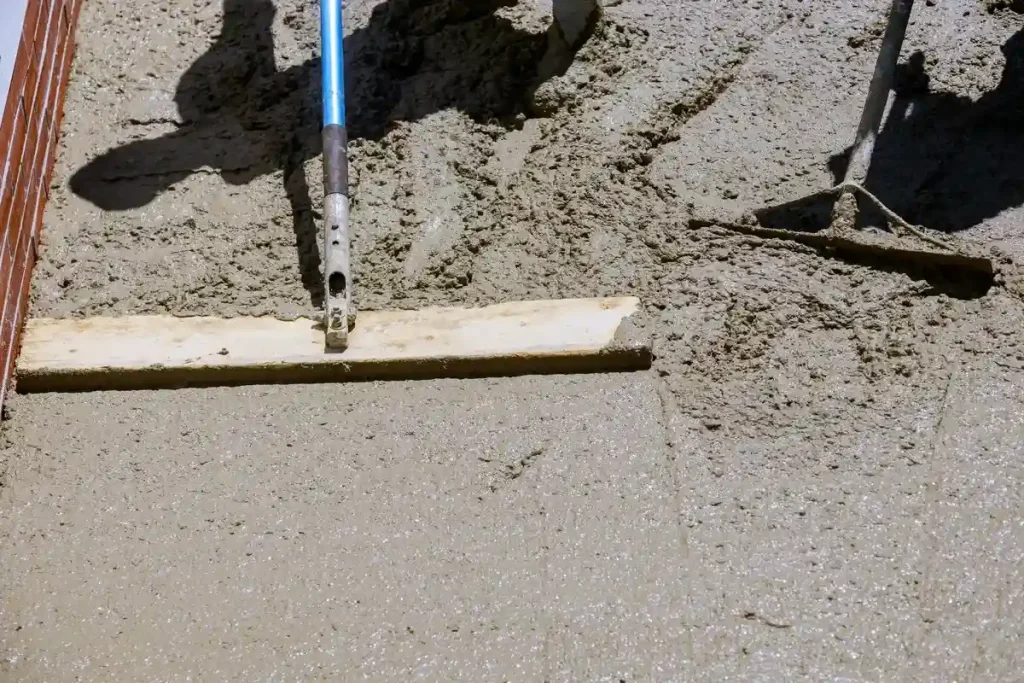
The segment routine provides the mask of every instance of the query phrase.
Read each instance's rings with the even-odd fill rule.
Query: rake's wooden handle
[[[874,72],[843,181],[857,183],[862,183],[866,178],[887,101],[895,79],[895,74],[913,5],[913,0],[893,0],[888,22],[877,59]]]

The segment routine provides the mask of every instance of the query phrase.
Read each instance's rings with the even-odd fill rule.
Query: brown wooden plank
[[[17,371],[19,391],[85,390],[176,387],[194,385],[337,381],[344,380],[482,376],[646,369],[651,363],[650,339],[635,322],[641,303],[631,296],[616,298],[513,302],[478,308],[438,308],[416,311],[360,312],[346,352],[326,352],[322,327],[308,319],[285,321],[268,318],[179,318],[171,316],[98,317],[81,320],[32,319],[28,321]]]

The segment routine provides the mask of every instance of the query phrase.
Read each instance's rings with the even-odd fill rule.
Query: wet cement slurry
[[[350,680],[363,675],[375,680],[479,680],[652,675],[677,668],[684,654],[683,551],[657,394],[649,376],[598,377],[181,391],[166,394],[165,412],[154,413],[151,396],[132,393],[64,396],[51,428],[32,416],[55,397],[28,397],[14,438],[38,460],[13,481],[2,526],[6,549],[3,573],[6,669],[15,679],[48,680],[77,672],[110,680],[176,680],[190,674],[201,680]],[[78,444],[73,457],[59,462],[44,457],[68,442]]]
[[[546,48],[550,8],[544,2],[347,2],[356,298],[364,308],[403,308],[537,298],[632,294],[643,299],[658,355],[651,374],[143,393],[17,396],[3,432],[1,662],[10,680],[186,679],[321,678],[520,680],[1008,680],[1020,670],[1024,532],[1020,522],[1024,419],[1024,356],[1020,286],[1006,270],[983,296],[954,276],[845,261],[796,244],[739,235],[722,225],[740,212],[832,185],[852,138],[889,2],[608,1],[607,16],[568,66]],[[85,6],[61,152],[33,294],[33,315],[56,317],[157,312],[299,316],[316,310],[318,180],[315,10],[299,1],[90,2]],[[898,85],[867,186],[908,218],[1020,258],[1024,36],[1015,3],[958,1],[915,6]]]

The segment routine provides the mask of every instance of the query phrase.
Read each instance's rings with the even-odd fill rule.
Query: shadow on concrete
[[[892,108],[880,132],[864,187],[910,222],[948,233],[966,230],[1024,202],[1024,29],[1010,38],[1002,48],[1006,62],[999,85],[976,101],[951,93],[933,90],[922,52],[913,53],[899,69]],[[834,199],[818,197],[756,212],[759,221],[765,226],[816,232],[827,228]],[[868,202],[860,201],[859,227],[886,225],[883,216]],[[850,151],[849,147],[829,160],[829,168],[837,185],[845,172]]]
[[[280,71],[276,65],[272,28],[276,12],[272,0],[224,0],[223,28],[212,45],[180,78],[174,98],[181,118],[179,129],[160,137],[135,141],[105,152],[74,173],[69,184],[75,194],[108,211],[137,209],[196,172],[216,172],[231,184],[242,185],[264,175],[283,170],[285,190],[290,203],[303,283],[316,307],[321,305],[322,289],[315,217],[302,164],[320,153],[320,103],[318,58]],[[493,12],[515,0],[389,0],[376,7],[368,24],[345,39],[349,139],[381,139],[395,121],[413,121],[445,109],[456,108],[476,120],[508,122],[525,109],[528,96],[544,77],[539,71],[549,45],[549,36],[526,33]],[[564,73],[573,57],[567,53],[547,77]]]

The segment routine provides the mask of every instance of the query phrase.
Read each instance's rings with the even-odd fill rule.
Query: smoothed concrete
[[[648,677],[677,668],[686,657],[681,538],[658,398],[651,380],[643,374],[600,377],[271,388],[23,397],[11,439],[21,453],[4,494],[2,598],[3,668],[7,680],[243,680],[468,680]]]

